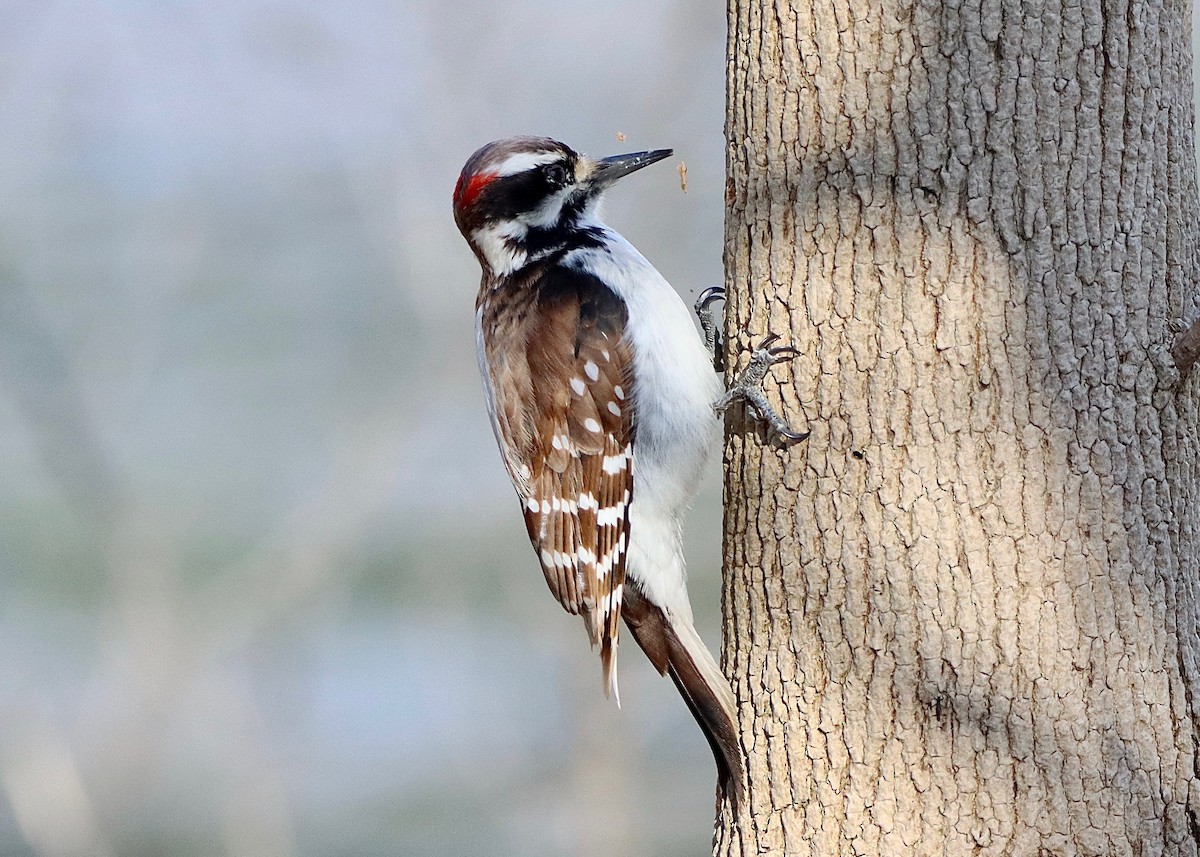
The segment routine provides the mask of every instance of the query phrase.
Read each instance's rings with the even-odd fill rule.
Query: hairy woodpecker
[[[718,431],[717,407],[739,397],[787,437],[800,440],[769,408],[757,387],[769,365],[792,349],[759,347],[743,380],[725,394],[710,354],[682,300],[661,275],[628,241],[605,225],[596,213],[602,192],[617,179],[673,154],[669,148],[593,160],[548,137],[516,137],[487,144],[468,158],[453,193],[455,221],[483,267],[476,307],[477,350],[490,418],[505,465],[522,503],[526,527],[550,589],[569,613],[581,615],[593,646],[599,645],[605,689],[618,699],[616,660],[620,618],[660,673],[670,674],[713,749],[723,790],[735,807],[744,786],[732,689],[695,629],[686,586],[681,524]],[[714,290],[701,297],[705,311]]]

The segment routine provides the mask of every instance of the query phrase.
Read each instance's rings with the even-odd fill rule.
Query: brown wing
[[[522,294],[498,297],[495,292],[485,293],[480,304],[480,335],[496,433],[510,473],[523,502],[527,530],[551,589],[567,611],[581,614],[593,645],[600,644],[606,688],[616,691],[615,656],[621,611],[633,462],[632,363],[625,328],[627,314],[623,301],[591,275],[555,266],[519,287]]]

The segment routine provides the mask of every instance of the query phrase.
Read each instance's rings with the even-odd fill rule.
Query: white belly
[[[681,520],[697,489],[705,461],[715,445],[719,421],[712,407],[723,387],[686,304],[652,265],[629,243],[611,231],[607,250],[579,250],[567,257],[566,262],[596,275],[624,300],[628,309],[626,332],[633,350],[634,400],[637,423],[634,445],[634,487],[630,515],[630,546],[628,570],[655,603],[688,613],[680,532]]]

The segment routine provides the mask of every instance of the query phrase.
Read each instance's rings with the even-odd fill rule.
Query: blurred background
[[[545,587],[489,431],[476,371],[472,322],[478,267],[451,221],[450,194],[462,162],[483,142],[516,133],[550,134],[595,155],[673,145],[677,157],[624,183],[609,199],[607,215],[687,297],[722,278],[724,14],[721,4],[359,0],[329,5],[310,0],[3,0],[0,4],[0,855],[663,855],[708,853],[715,777],[709,750],[669,682],[653,673],[630,641],[624,646],[621,711],[603,697],[599,665],[579,621],[563,613]],[[688,534],[693,596],[701,631],[715,648],[719,635],[719,482],[716,464]],[[686,194],[674,167],[688,163]]]

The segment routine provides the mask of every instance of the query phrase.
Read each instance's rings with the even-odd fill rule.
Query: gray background
[[[472,319],[478,268],[450,218],[450,193],[462,162],[482,142],[515,133],[548,133],[595,155],[674,145],[677,157],[628,181],[610,198],[607,215],[687,297],[722,277],[724,9],[685,3],[477,2],[186,0],[2,0],[0,13],[0,855],[669,855],[707,852],[714,776],[708,749],[668,681],[654,675],[630,641],[622,657],[623,711],[603,699],[599,664],[578,621],[563,613],[544,586],[488,429],[474,362]],[[716,464],[688,533],[694,596],[702,632],[715,643],[718,628],[719,478]],[[674,169],[688,163],[686,195]]]

